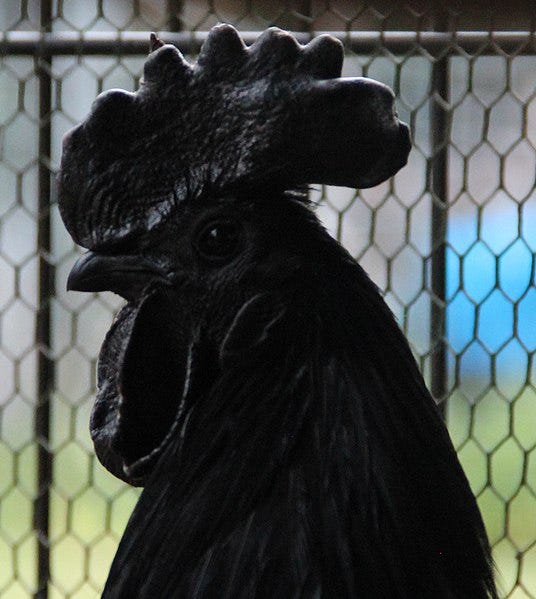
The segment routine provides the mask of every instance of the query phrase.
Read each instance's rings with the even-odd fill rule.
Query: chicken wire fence
[[[367,191],[318,187],[310,191],[322,219],[376,281],[407,335],[434,395],[441,401],[451,435],[484,517],[498,569],[502,597],[536,598],[536,313],[535,265],[536,235],[536,57],[535,16],[528,1],[510,5],[506,13],[492,10],[489,3],[359,2],[344,0],[303,2],[235,0],[208,1],[122,0],[4,0],[0,5],[0,474],[0,597],[85,598],[98,596],[123,529],[139,493],[106,473],[94,457],[88,431],[98,349],[122,301],[110,293],[82,294],[65,292],[66,277],[79,252],[62,226],[56,204],[54,177],[59,165],[62,134],[84,117],[97,93],[114,86],[135,90],[148,47],[148,31],[155,30],[193,59],[210,26],[222,21],[234,24],[249,43],[270,24],[293,30],[303,43],[320,31],[330,31],[346,45],[345,75],[370,75],[394,88],[400,118],[411,125],[414,143],[408,166],[388,182]]]

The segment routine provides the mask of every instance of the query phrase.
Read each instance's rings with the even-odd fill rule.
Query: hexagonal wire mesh
[[[0,146],[0,381],[0,594],[4,597],[95,597],[101,588],[118,541],[138,493],[113,478],[95,461],[87,430],[98,348],[121,302],[111,294],[86,295],[64,292],[66,277],[78,253],[60,222],[50,178],[58,168],[62,133],[85,116],[96,93],[111,87],[136,88],[146,49],[147,33],[114,38],[109,32],[182,31],[162,36],[195,55],[204,32],[219,21],[231,22],[253,40],[257,32],[272,24],[309,35],[321,30],[334,31],[346,44],[345,74],[371,76],[390,85],[397,94],[400,117],[411,124],[415,143],[408,166],[391,180],[371,190],[313,189],[321,218],[378,283],[408,337],[434,394],[443,401],[450,432],[481,508],[494,550],[503,597],[536,598],[536,376],[533,357],[536,346],[536,297],[533,253],[536,248],[536,109],[534,21],[528,2],[511,6],[507,14],[494,13],[485,3],[434,8],[430,2],[274,1],[59,0],[50,2],[8,0],[0,5]]]

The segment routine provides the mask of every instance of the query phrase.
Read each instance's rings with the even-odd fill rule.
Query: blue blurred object
[[[464,354],[461,364],[462,376],[489,378],[489,356],[498,356],[503,367],[513,366],[519,363],[520,348],[530,352],[536,349],[536,290],[531,286],[533,271],[533,255],[529,247],[536,243],[536,231],[524,231],[525,235],[510,242],[512,224],[498,211],[486,216],[485,242],[480,234],[463,255],[459,255],[453,248],[459,247],[464,240],[475,238],[478,227],[477,213],[459,214],[449,219],[448,238],[449,246],[446,253],[447,277],[447,301],[446,332],[447,340],[454,352]],[[497,248],[503,248],[500,254]]]

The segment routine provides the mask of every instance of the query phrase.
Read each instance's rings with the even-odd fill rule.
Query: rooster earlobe
[[[254,296],[243,305],[236,315],[222,343],[220,350],[220,363],[223,369],[230,366],[235,366],[246,361],[253,361],[272,344],[277,342],[279,325],[287,312],[287,308],[271,294],[265,293]]]

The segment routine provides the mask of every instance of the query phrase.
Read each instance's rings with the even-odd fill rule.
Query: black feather
[[[495,597],[488,546],[480,515],[433,400],[428,393],[407,344],[374,285],[349,255],[325,233],[307,207],[290,200],[284,210],[287,230],[300,223],[301,264],[291,285],[253,297],[240,308],[221,349],[222,368],[211,387],[198,394],[195,376],[187,393],[192,397],[187,411],[181,416],[183,433],[174,437],[148,481],[127,528],[111,571],[104,597],[368,597],[458,599]]]

